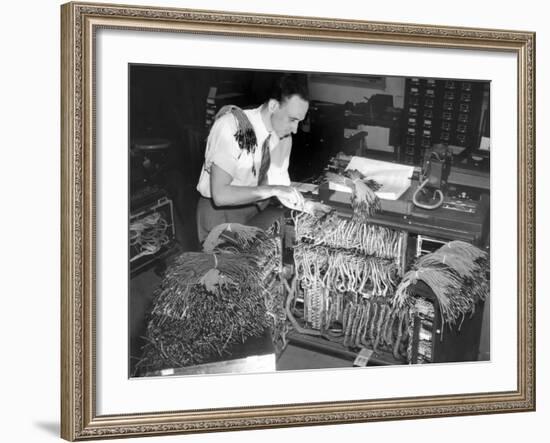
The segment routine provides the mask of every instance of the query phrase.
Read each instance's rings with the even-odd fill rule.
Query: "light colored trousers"
[[[216,207],[211,199],[200,196],[198,202],[196,215],[198,238],[201,244],[207,236],[210,231],[216,226],[223,223],[235,223],[246,224],[252,218],[260,212],[257,204],[245,205],[233,207]]]

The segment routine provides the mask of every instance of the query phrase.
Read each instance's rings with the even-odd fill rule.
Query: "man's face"
[[[276,106],[275,109],[271,115],[271,124],[273,129],[277,135],[281,139],[297,132],[298,124],[303,121],[308,111],[309,103],[297,95],[292,96],[281,101],[283,102],[276,102]]]

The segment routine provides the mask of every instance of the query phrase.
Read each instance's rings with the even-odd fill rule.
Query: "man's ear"
[[[280,105],[278,100],[271,98],[273,99],[269,99],[268,104],[268,109],[270,113],[273,113],[278,110]]]

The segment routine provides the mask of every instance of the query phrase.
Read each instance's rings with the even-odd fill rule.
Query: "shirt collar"
[[[259,145],[261,145],[268,135],[271,135],[270,144],[272,146],[278,143],[279,139],[274,131],[269,132],[266,127],[261,116],[261,110],[262,106],[260,106],[251,110],[248,116],[255,130]]]

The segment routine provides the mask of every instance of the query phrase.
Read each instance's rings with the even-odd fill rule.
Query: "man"
[[[220,111],[209,135],[205,155],[205,160],[197,188],[201,195],[197,207],[197,224],[199,240],[201,244],[212,228],[222,223],[245,223],[258,213],[261,207],[265,207],[267,199],[276,197],[285,204],[294,204],[301,197],[297,191],[290,187],[288,168],[292,142],[292,134],[296,134],[299,123],[305,118],[309,107],[307,86],[304,77],[296,74],[286,74],[279,79],[268,100],[256,109],[242,111],[235,107],[227,107]]]

